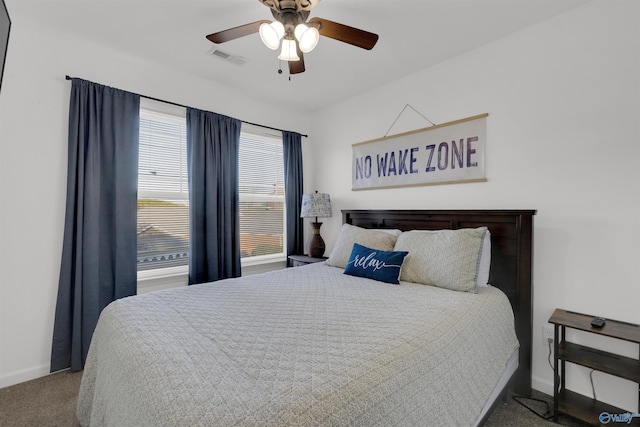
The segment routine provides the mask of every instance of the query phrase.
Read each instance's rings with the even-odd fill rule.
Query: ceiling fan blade
[[[304,57],[296,43],[297,53],[298,57],[299,55],[300,60],[296,61],[290,61],[288,62],[289,66],[289,73],[292,74],[297,74],[301,73],[305,71]]]
[[[311,18],[308,23],[318,22],[321,26],[319,30],[320,35],[344,42],[368,50],[372,49],[375,45],[378,39],[378,35],[373,33],[369,32],[321,18]]]
[[[255,22],[243,25],[218,32],[206,36],[206,38],[212,42],[217,44],[222,43],[252,34],[257,33],[261,24],[266,23],[268,24],[272,21],[265,20],[261,20]]]

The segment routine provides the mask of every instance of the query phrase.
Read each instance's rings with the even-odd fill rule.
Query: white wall
[[[317,113],[312,127],[314,171],[307,181],[311,188],[331,194],[335,217],[324,220],[323,232],[329,253],[341,225],[340,209],[396,208],[409,209],[538,209],[534,222],[534,302],[533,383],[535,388],[552,394],[553,375],[547,361],[547,347],[541,344],[541,328],[556,307],[632,322],[640,324],[640,286],[639,281],[640,241],[640,124],[640,2],[631,1],[597,1],[426,70],[374,90]],[[487,112],[487,182],[351,192],[351,144],[383,137],[406,103],[438,124]],[[598,398],[631,411],[638,410],[638,385],[597,373],[593,374]],[[638,358],[638,346],[580,335],[575,339]],[[430,126],[427,122],[409,109],[392,130],[392,134]],[[587,395],[591,394],[587,370],[571,370],[568,387]]]
[[[75,76],[142,94],[224,114],[255,123],[308,133],[309,122],[306,116],[255,100],[246,95],[207,81],[196,79],[177,70],[161,68],[75,38],[69,38],[22,21],[21,17],[12,15],[11,36],[0,101],[0,387],[48,374],[62,240],[66,184],[68,106],[71,83],[65,80],[65,75]]]

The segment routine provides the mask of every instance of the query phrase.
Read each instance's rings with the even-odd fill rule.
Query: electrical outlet
[[[554,340],[554,326],[549,324],[543,324],[542,327],[542,343],[545,347],[549,345],[548,341],[549,339]]]

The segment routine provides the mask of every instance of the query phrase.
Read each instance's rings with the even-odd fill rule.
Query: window
[[[284,171],[282,137],[280,132],[273,132],[254,126],[243,124],[240,140],[239,159],[239,179],[241,254],[243,265],[261,262],[284,257],[285,253],[285,226]]]
[[[140,111],[140,133],[138,183],[137,270],[140,271],[188,265],[189,231],[188,182],[186,148],[186,128],[185,109],[150,101],[145,99]]]
[[[189,217],[188,178],[186,148],[186,109],[142,98],[140,114],[140,134],[138,185],[137,270],[142,273],[152,269],[159,274],[170,274],[177,266],[179,272],[185,272],[188,265],[189,241]],[[241,256],[243,265],[257,264],[285,258],[285,225],[284,176],[282,137],[280,132],[267,130],[243,123],[240,140],[239,159],[239,183]]]

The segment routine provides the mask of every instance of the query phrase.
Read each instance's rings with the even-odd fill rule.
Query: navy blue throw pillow
[[[404,251],[385,251],[373,249],[355,243],[352,250],[350,257],[345,269],[344,274],[368,278],[388,283],[399,284],[400,271],[405,258],[408,252]]]

